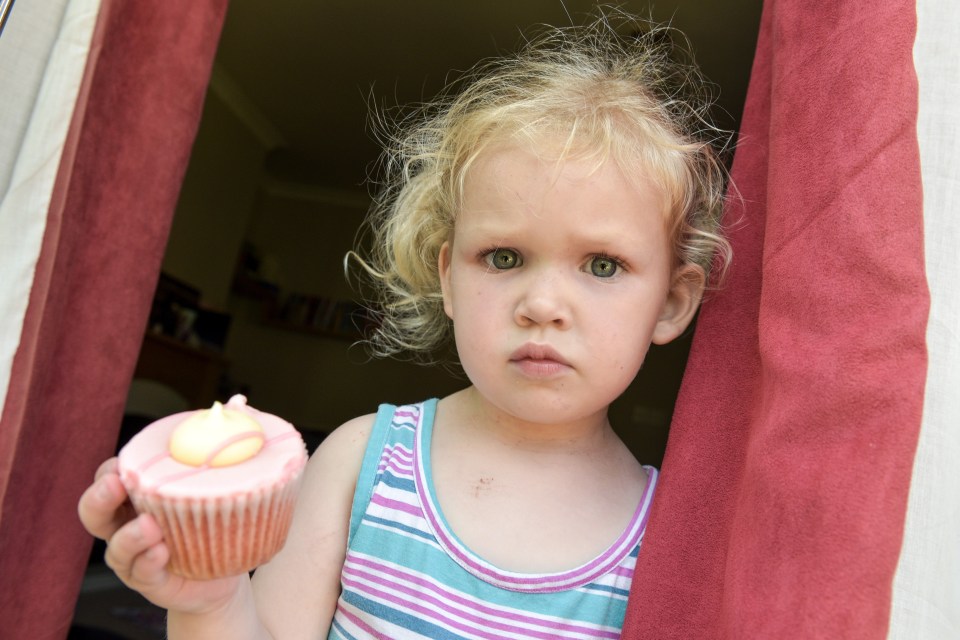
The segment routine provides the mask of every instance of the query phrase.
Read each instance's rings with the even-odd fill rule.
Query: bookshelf
[[[323,296],[293,292],[285,293],[272,284],[260,281],[238,269],[232,288],[237,295],[260,300],[262,304],[262,321],[265,326],[327,338],[353,342],[362,339],[376,322],[371,311],[354,301],[338,299]]]

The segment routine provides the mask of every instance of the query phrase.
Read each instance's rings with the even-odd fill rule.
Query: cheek
[[[638,312],[636,308],[630,309],[622,309],[612,310],[600,317],[596,318],[591,341],[598,354],[603,353],[613,370],[629,372],[633,369],[638,369],[645,358],[651,343],[653,330],[657,320],[649,309],[642,313]]]
[[[476,323],[473,319],[454,323],[454,338],[459,362],[469,380],[474,384],[481,384],[489,378],[492,364],[497,360],[495,346],[496,334],[482,323]]]
[[[633,336],[628,336],[621,340],[612,341],[612,345],[607,351],[610,370],[614,375],[634,375],[640,369],[648,351],[649,342],[640,340]]]
[[[502,311],[504,304],[503,292],[498,290],[484,275],[463,279],[457,288],[455,297],[457,313],[463,315],[470,314],[470,322],[489,322],[494,318],[497,311]]]
[[[642,368],[648,351],[648,343],[627,338],[619,343],[619,349],[607,351],[610,358],[605,366],[606,370],[604,386],[613,394],[611,399],[618,397],[628,388]]]

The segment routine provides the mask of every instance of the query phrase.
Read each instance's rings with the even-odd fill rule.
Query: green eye
[[[490,265],[495,268],[501,270],[511,269],[517,266],[520,262],[519,255],[514,250],[501,248],[493,251],[487,255],[487,260]]]
[[[593,275],[600,278],[609,278],[616,274],[620,267],[619,263],[615,259],[605,256],[595,256],[590,262],[590,270]]]

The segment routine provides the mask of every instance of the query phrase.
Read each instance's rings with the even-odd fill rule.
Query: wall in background
[[[254,211],[266,153],[265,146],[234,113],[217,92],[208,91],[201,124],[181,191],[163,263],[163,271],[200,289],[204,304],[221,311],[226,308],[237,257]]]

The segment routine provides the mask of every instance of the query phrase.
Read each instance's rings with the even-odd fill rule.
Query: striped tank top
[[[627,597],[657,478],[656,470],[648,466],[649,483],[627,529],[603,554],[576,569],[551,574],[531,574],[502,571],[469,551],[449,528],[436,501],[430,470],[430,447],[436,399],[421,404],[398,407],[383,405],[379,409],[362,465],[352,508],[348,549],[341,577],[342,590],[328,638],[405,640],[480,639],[486,640],[559,639],[591,640],[619,638],[625,614]]]

